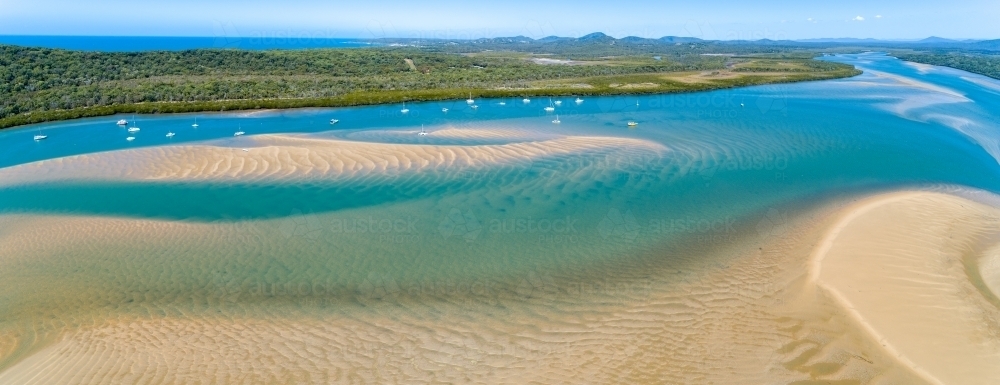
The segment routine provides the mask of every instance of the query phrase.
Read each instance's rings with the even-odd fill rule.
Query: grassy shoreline
[[[464,99],[471,93],[478,98],[568,96],[600,96],[666,94],[688,93],[762,85],[838,79],[856,76],[863,72],[854,68],[829,71],[804,72],[763,75],[752,73],[741,73],[738,77],[691,83],[680,82],[669,79],[670,72],[642,73],[616,77],[626,79],[651,81],[655,88],[617,88],[606,85],[609,77],[597,77],[584,80],[604,85],[590,88],[569,88],[489,89],[461,88],[443,89],[379,91],[359,91],[331,97],[305,98],[249,99],[187,102],[146,102],[87,107],[71,109],[36,111],[7,117],[0,119],[0,129],[47,122],[130,113],[150,114],[207,112],[328,107],[344,107],[400,103],[404,101],[414,102]]]

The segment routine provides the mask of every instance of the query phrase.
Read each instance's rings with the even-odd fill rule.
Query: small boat
[[[554,119],[552,122],[554,124],[560,124],[561,122],[561,121],[558,116],[557,114],[555,121]]]
[[[544,110],[547,112],[551,112],[555,110],[555,108],[552,104],[552,102],[550,98],[550,106],[545,107]]]
[[[331,119],[330,122],[330,124],[336,124],[340,121],[337,119]]]
[[[175,133],[171,132],[168,132],[166,135],[167,138],[171,138],[175,136]]]
[[[478,105],[472,104],[474,105],[469,106],[473,109],[477,109],[479,108]]]
[[[504,101],[502,101],[500,102],[499,103],[500,106],[505,106],[506,104],[506,102]]]
[[[134,133],[140,131],[140,128],[136,127],[135,124],[135,119],[133,116],[133,122],[132,120],[133,126],[127,129],[129,130],[126,130],[130,133]]]
[[[554,102],[555,106],[561,106],[562,102],[561,100],[558,100]]]
[[[238,131],[234,133],[234,137],[242,136],[246,133],[243,131]]]
[[[578,104],[583,103],[584,100],[580,98],[577,98],[574,102]]]
[[[128,124],[128,121],[124,119],[121,119],[117,121],[117,125],[120,126],[124,126]]]
[[[630,121],[626,124],[630,127],[634,127],[638,125],[638,123],[634,121]]]
[[[447,108],[442,108],[442,112],[445,113],[446,113],[450,110]]]
[[[249,149],[245,148],[243,148],[242,151],[245,152],[249,152]]]
[[[47,136],[45,135],[35,135],[34,138],[35,141],[39,141],[42,140],[47,139]]]
[[[530,99],[529,98],[525,98],[521,101],[524,103],[530,103]]]
[[[406,108],[405,103],[404,101],[403,104],[403,108],[399,111],[403,114],[407,114],[410,110]]]
[[[744,102],[742,99],[740,104],[741,108],[745,107]]]
[[[426,136],[429,134],[424,130],[424,126],[422,124],[421,129],[421,130],[418,134],[418,136]]]
[[[197,128],[200,126],[197,123],[197,117],[195,120],[195,123],[193,124],[192,125],[193,128]]]
[[[127,137],[126,140],[130,142],[135,140],[136,138],[131,136],[129,137]]]
[[[472,97],[471,92],[469,98],[469,99],[466,100],[467,104],[469,104],[471,105],[475,103],[475,101]]]

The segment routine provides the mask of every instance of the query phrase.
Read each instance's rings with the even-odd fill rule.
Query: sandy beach
[[[686,262],[631,267],[656,273],[637,290],[599,290],[571,295],[559,290],[533,298],[506,298],[507,311],[448,295],[420,298],[421,307],[405,305],[415,297],[391,297],[396,291],[383,285],[384,298],[332,312],[303,298],[257,303],[212,296],[213,290],[184,293],[170,277],[198,258],[159,260],[178,253],[180,240],[212,250],[240,249],[242,240],[268,237],[267,231],[228,226],[106,218],[6,216],[0,238],[3,270],[39,273],[3,298],[47,298],[46,317],[61,321],[32,325],[38,339],[18,342],[21,351],[3,350],[0,382],[7,384],[86,383],[180,383],[203,379],[224,383],[304,383],[409,381],[419,378],[448,382],[489,383],[557,382],[654,383],[666,379],[721,383],[792,383],[796,381],[840,381],[860,383],[996,383],[1000,357],[995,335],[998,310],[981,287],[997,288],[997,254],[991,230],[1000,218],[1000,210],[955,196],[929,192],[899,192],[839,203],[797,215],[778,236],[762,239],[752,234],[712,251],[708,262],[693,249]],[[104,275],[121,279],[108,287],[70,292],[44,288],[44,282],[71,273],[45,273],[40,269],[81,248],[108,251],[91,255],[88,264],[117,268]],[[133,303],[101,296],[99,292],[146,285],[148,293]],[[5,341],[25,333],[16,326],[34,317],[37,307],[24,307],[21,320],[5,323]],[[530,282],[562,288],[560,278],[525,277]],[[137,274],[164,277],[154,286],[126,278]],[[40,242],[52,230],[66,235],[56,242]],[[636,278],[624,273],[611,279],[623,285]],[[969,263],[978,265],[981,277],[969,277]],[[162,251],[135,261],[143,252]],[[677,268],[695,272],[677,277]],[[43,285],[32,290],[29,281]]]

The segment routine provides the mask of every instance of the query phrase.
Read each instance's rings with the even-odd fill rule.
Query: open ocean
[[[212,37],[182,37],[148,36],[144,37],[128,36],[38,36],[16,35],[0,35],[0,44],[6,44],[31,47],[55,48],[73,50],[112,52],[166,51],[176,51],[196,49],[223,49],[268,50],[281,49],[285,50],[327,48],[348,48],[367,47],[376,44],[360,39],[288,37],[232,37],[228,36]]]

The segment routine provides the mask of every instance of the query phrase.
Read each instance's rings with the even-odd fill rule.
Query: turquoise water
[[[620,253],[641,254],[655,250],[667,254],[675,246],[694,242],[705,247],[747,235],[772,211],[790,212],[830,200],[872,191],[957,185],[1000,193],[1000,170],[996,158],[997,90],[987,86],[998,83],[941,68],[927,74],[885,55],[867,54],[826,58],[857,65],[867,73],[851,79],[680,95],[588,98],[580,105],[567,97],[556,111],[563,124],[552,125],[553,114],[542,111],[550,100],[478,100],[479,110],[470,108],[464,100],[408,104],[409,114],[400,113],[401,105],[350,108],[138,116],[136,141],[125,142],[126,130],[115,125],[117,116],[36,125],[0,131],[3,167],[66,156],[145,147],[197,143],[237,148],[255,146],[251,137],[232,137],[238,129],[251,135],[270,133],[313,133],[318,138],[390,143],[465,146],[500,145],[563,136],[631,138],[664,145],[663,152],[577,153],[543,155],[522,166],[490,165],[471,170],[443,167],[393,173],[372,172],[345,179],[265,180],[152,181],[78,180],[17,185],[0,189],[0,212],[159,219],[197,223],[259,223],[279,219],[304,221],[303,216],[327,215],[311,227],[334,238],[346,235],[330,229],[367,218],[369,222],[401,220],[409,224],[406,233],[394,230],[329,246],[345,250],[336,271],[369,259],[381,236],[400,240],[388,248],[415,266],[432,266],[450,274],[504,274],[523,270],[515,261],[483,271],[455,244],[452,227],[478,245],[494,245],[478,257],[543,254],[532,262],[558,270],[567,263],[614,261]],[[488,131],[511,127],[539,136],[435,137],[433,131],[449,127]],[[574,224],[566,231],[530,229],[529,223],[560,221]],[[408,270],[368,264],[355,273],[397,271],[399,280],[407,279]],[[307,258],[296,255],[303,268],[329,262],[320,254]],[[398,133],[424,125],[433,133],[427,137]],[[298,236],[266,247],[294,249]],[[50,139],[35,143],[31,137],[41,131]],[[426,250],[437,250],[433,261],[423,261]],[[635,129],[625,127],[628,120],[640,122]],[[170,140],[163,135],[169,130],[178,134]]]
[[[977,76],[943,68],[926,74],[884,55],[870,54],[828,58],[868,69],[868,73],[851,79],[680,95],[588,98],[580,105],[567,98],[557,111],[563,123],[559,128],[547,123],[554,115],[541,110],[550,100],[541,97],[525,104],[520,100],[478,100],[479,110],[469,109],[464,100],[409,104],[410,114],[400,114],[401,105],[332,109],[138,116],[136,125],[142,128],[134,142],[125,142],[126,131],[113,123],[125,115],[43,124],[0,131],[1,166],[7,167],[40,160],[105,151],[216,140],[215,145],[238,147],[252,146],[251,139],[231,137],[239,129],[251,135],[269,133],[307,133],[364,141],[453,145],[503,144],[507,139],[442,139],[378,134],[425,125],[429,127],[524,126],[548,134],[612,136],[643,139],[675,147],[717,147],[712,159],[698,159],[698,154],[679,151],[654,159],[629,159],[614,166],[610,180],[583,181],[580,191],[560,199],[564,205],[579,200],[622,199],[645,206],[652,200],[671,199],[696,212],[704,204],[721,210],[757,201],[759,208],[815,196],[905,186],[955,184],[1000,192],[996,154],[998,91],[961,78]],[[538,163],[512,176],[502,170],[478,172],[473,180],[464,177],[404,175],[350,182],[269,185],[232,183],[92,183],[84,181],[53,185],[24,186],[0,190],[1,210],[24,212],[52,212],[209,221],[281,217],[297,209],[303,212],[323,212],[474,191],[500,182],[529,184],[538,177],[572,173],[574,160],[586,165],[587,157]],[[941,89],[913,86],[870,74],[872,70],[903,76]],[[702,170],[681,176],[668,170],[685,161],[704,165]],[[30,140],[38,131],[50,137],[44,142]],[[641,123],[632,131],[623,126],[629,119]],[[115,190],[132,198],[119,203]],[[336,126],[327,122],[333,117],[341,120]],[[172,139],[164,136],[169,130],[178,134]],[[641,190],[629,190],[641,183]]]
[[[0,130],[0,176],[44,174],[36,180],[0,183],[0,358],[0,373],[67,332],[132,320],[216,322],[268,319],[285,326],[312,319],[336,332],[350,319],[381,329],[372,334],[379,344],[427,334],[426,341],[449,341],[453,333],[500,340],[562,341],[574,332],[588,351],[595,344],[617,345],[619,329],[591,330],[588,325],[627,318],[624,328],[649,337],[647,346],[666,347],[670,359],[692,346],[684,327],[708,334],[741,332],[715,320],[713,312],[768,290],[756,288],[716,291],[714,280],[699,288],[697,275],[735,262],[727,248],[751,249],[787,231],[799,214],[830,201],[895,189],[961,186],[1000,193],[1000,82],[951,69],[915,67],[878,53],[824,58],[859,66],[866,74],[849,79],[661,96],[564,98],[554,114],[543,111],[550,99],[481,99],[474,110],[463,100],[412,104],[369,107],[137,116],[135,140],[114,123],[125,115],[50,123]],[[114,175],[126,175],[159,158],[141,155],[179,145],[196,145],[253,157],[267,139],[254,140],[260,134],[295,134],[331,146],[421,145],[425,153],[444,158],[462,148],[480,156],[474,162],[366,169],[307,177],[171,179],[109,178],[40,179],[50,169],[73,170],[99,158],[116,160],[97,164]],[[646,313],[620,309],[645,302],[662,309],[672,323],[651,322]],[[366,338],[360,331],[343,338],[317,337],[317,348],[338,348]],[[126,336],[127,341],[171,342],[174,338],[157,330]],[[662,289],[683,281],[699,292],[674,295]],[[499,160],[486,149],[507,150],[514,161]],[[643,358],[653,368],[669,360],[653,355]],[[253,341],[246,342],[249,350],[271,349]],[[371,358],[390,351],[376,343]],[[433,344],[417,350],[432,353],[442,349]],[[33,162],[57,160],[38,170]],[[532,145],[536,154],[513,149]],[[430,135],[415,135],[422,125]],[[50,138],[35,142],[38,132]]]

